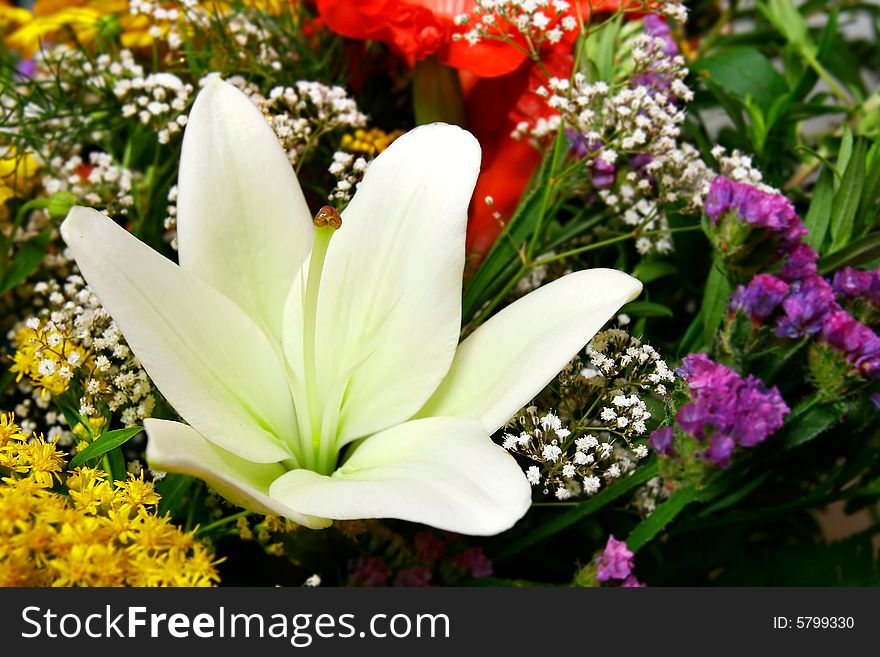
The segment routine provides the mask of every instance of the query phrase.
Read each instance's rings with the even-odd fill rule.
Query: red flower
[[[469,12],[476,6],[474,0],[317,0],[317,6],[321,17],[332,31],[351,38],[377,40],[385,43],[410,65],[431,55],[436,55],[440,61],[454,68],[468,71],[483,77],[502,75],[514,70],[525,60],[525,55],[510,45],[495,41],[485,41],[472,46],[465,41],[452,39],[453,34],[464,31],[452,22],[456,15]]]
[[[511,217],[531,177],[541,160],[541,153],[529,143],[513,139],[510,135],[517,123],[524,121],[531,123],[553,114],[544,101],[533,92],[547,80],[516,46],[488,39],[471,46],[466,40],[454,40],[453,35],[468,30],[453,23],[456,15],[473,12],[475,0],[316,0],[320,16],[331,30],[350,38],[378,40],[385,43],[411,66],[433,54],[443,63],[461,71],[465,89],[467,126],[479,140],[483,149],[482,169],[471,206],[468,230],[468,252],[476,257],[472,264],[489,250],[504,225]],[[573,64],[571,49],[577,31],[567,31],[559,43],[547,46],[542,60],[551,75],[568,78]],[[617,9],[624,0],[580,0],[583,17]],[[487,195],[494,199],[491,207],[484,202]]]

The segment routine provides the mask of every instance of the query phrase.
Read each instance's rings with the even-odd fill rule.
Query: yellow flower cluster
[[[102,470],[85,467],[76,468],[63,476],[65,460],[55,441],[47,442],[41,437],[27,438],[14,423],[12,416],[0,414],[0,520],[0,586],[210,586],[219,582],[212,553],[190,532],[184,532],[170,522],[170,518],[157,516],[155,508],[160,499],[152,484],[132,475],[125,481],[110,482]]]
[[[18,28],[6,40],[7,46],[30,56],[39,50],[41,42],[66,43],[74,35],[77,43],[88,44],[107,29],[119,30],[120,44],[126,48],[142,48],[151,46],[156,35],[166,36],[172,28],[183,28],[187,9],[180,0],[156,0],[152,3],[160,12],[151,16],[131,11],[129,0],[36,0],[33,14],[23,18],[19,13],[14,16]],[[273,15],[280,14],[285,4],[279,0],[247,0],[244,4]],[[223,12],[231,3],[214,0],[207,0],[199,3],[209,14]]]
[[[372,157],[382,152],[398,137],[403,134],[403,130],[397,130],[390,133],[387,133],[380,129],[375,127],[368,130],[358,129],[351,133],[343,136],[340,146],[341,150],[353,153],[362,153]]]
[[[66,330],[51,322],[32,319],[14,335],[13,342],[15,350],[10,371],[16,374],[17,382],[27,375],[32,384],[46,393],[57,395],[63,394],[67,390],[76,371],[81,368],[91,373],[95,368],[94,358],[90,351],[85,350]]]
[[[9,215],[5,203],[12,198],[21,198],[29,192],[39,167],[36,157],[29,153],[21,153],[11,146],[4,146],[0,152],[0,219],[5,219]],[[2,27],[3,6],[0,4],[0,27]]]

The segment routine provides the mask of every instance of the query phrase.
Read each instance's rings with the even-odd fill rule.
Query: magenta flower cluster
[[[354,586],[370,586],[427,587],[436,583],[435,575],[441,570],[456,578],[480,578],[492,576],[493,564],[480,547],[461,549],[460,536],[445,531],[439,536],[432,532],[425,531],[417,533],[414,538],[412,549],[402,552],[404,564],[396,570],[380,556],[366,555],[356,557],[349,562],[349,581]]]
[[[644,587],[633,574],[633,552],[629,550],[625,542],[617,540],[613,535],[609,535],[606,546],[602,554],[598,556],[596,562],[597,566],[596,581],[603,583],[613,581],[621,581],[620,587]]]
[[[767,230],[780,240],[780,249],[785,252],[791,251],[800,244],[800,240],[807,235],[807,231],[789,200],[781,194],[762,191],[750,184],[737,182],[719,175],[712,181],[704,206],[705,211],[715,224],[724,214],[732,212],[741,220],[750,225]]]
[[[732,296],[729,307],[732,312],[739,310],[759,324],[775,316],[775,333],[781,337],[794,338],[815,335],[836,349],[840,350],[859,373],[874,378],[880,376],[880,338],[868,327],[851,316],[838,302],[836,297],[864,297],[875,303],[880,302],[880,271],[863,272],[847,268],[836,273],[832,284],[817,273],[818,253],[802,240],[808,233],[789,200],[779,194],[765,192],[750,185],[733,181],[719,176],[713,180],[705,206],[707,214],[716,222],[723,213],[732,212],[749,224],[766,230],[779,239],[779,254],[784,259],[777,275],[766,273],[757,275],[745,286],[739,286]]]
[[[751,375],[745,379],[728,367],[714,362],[704,354],[691,354],[684,359],[681,367],[677,371],[686,381],[690,391],[691,401],[679,408],[675,421],[681,429],[706,447],[698,455],[715,466],[725,468],[729,466],[735,447],[747,448],[757,445],[782,426],[784,417],[790,411],[777,388],[767,388],[761,380]],[[673,443],[674,433],[672,427],[663,427],[654,431],[648,443],[659,453],[675,457]]]

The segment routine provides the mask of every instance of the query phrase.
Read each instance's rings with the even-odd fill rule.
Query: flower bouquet
[[[880,408],[880,102],[876,7],[851,3],[622,0],[37,0],[31,7],[0,0],[0,329],[0,586],[282,585],[421,586],[867,585],[878,583]]]

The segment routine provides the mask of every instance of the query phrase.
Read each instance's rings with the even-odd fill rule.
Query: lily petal
[[[445,530],[474,535],[492,535],[508,529],[528,510],[531,500],[530,486],[513,458],[491,440],[478,422],[459,418],[429,418],[402,424],[370,437],[357,447],[346,463],[331,476],[323,476],[307,470],[290,471],[271,485],[269,494],[272,498],[302,513],[336,519],[393,518],[423,523]]]
[[[417,128],[398,139],[371,164],[355,196],[343,214],[343,223],[330,243],[323,269],[318,307],[316,358],[320,372],[319,388],[329,413],[337,413],[342,402],[338,431],[340,445],[409,419],[427,400],[448,369],[454,354],[460,329],[461,293],[467,210],[479,169],[480,147],[473,135],[457,127],[439,123]]]
[[[294,277],[311,247],[314,231],[311,215],[293,170],[275,134],[260,112],[244,94],[234,87],[215,77],[208,81],[193,105],[183,139],[179,177],[177,226],[181,267],[193,273],[240,305],[280,342],[283,306]]]
[[[184,419],[210,440],[243,458],[266,463],[290,458],[290,452],[281,439],[295,432],[295,414],[284,371],[266,335],[232,301],[148,247],[104,215],[91,208],[73,208],[61,228],[63,238],[72,251],[84,277],[123,332],[125,338],[160,391]]]
[[[301,514],[268,496],[269,487],[274,480],[285,473],[286,469],[280,463],[258,464],[245,460],[211,443],[191,427],[181,423],[147,418],[144,423],[148,438],[146,454],[148,462],[152,468],[189,475],[202,479],[229,501],[246,509],[262,514],[281,515],[309,528],[317,529],[329,526],[332,521]]]
[[[641,292],[642,283],[626,274],[612,269],[592,269],[569,274],[534,291],[500,311],[461,343],[448,375],[417,416],[452,415],[478,419],[489,434],[493,433],[548,384],[565,365],[622,306]]]

